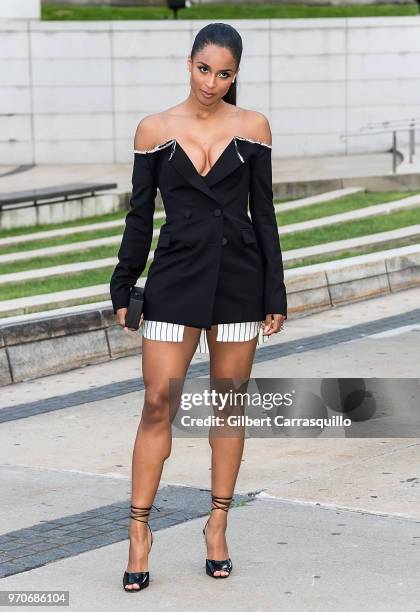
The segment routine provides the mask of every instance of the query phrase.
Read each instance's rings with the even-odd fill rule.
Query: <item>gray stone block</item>
[[[7,348],[2,348],[0,351],[0,386],[4,386],[12,383],[13,381],[10,369],[7,354]]]
[[[72,334],[84,333],[103,328],[103,323],[101,312],[97,310],[92,311],[78,312],[66,315],[54,316],[42,319],[25,322],[16,323],[4,326],[0,329],[3,340],[5,346],[11,346],[19,344],[63,336],[68,336]]]
[[[420,271],[420,246],[417,252],[408,253],[403,255],[396,255],[386,260],[386,268],[388,273],[393,272],[414,268],[418,268]]]
[[[15,539],[14,541],[6,542],[3,543],[0,548],[2,552],[13,551],[15,554],[16,557],[18,552],[19,551],[27,548],[27,544],[29,540],[17,540]],[[32,546],[32,542],[30,542],[31,544]]]
[[[307,314],[310,312],[314,312],[331,307],[331,301],[329,292],[327,287],[320,287],[322,288],[309,289],[299,292],[288,293],[288,311],[294,315],[301,313]]]
[[[39,551],[36,548],[37,544],[33,546],[27,546],[19,547],[18,549],[14,549],[10,551],[8,551],[14,555],[9,560],[13,559],[17,559],[31,555]]]
[[[328,284],[326,272],[322,270],[311,272],[302,269],[302,271],[298,270],[293,270],[293,275],[289,277],[286,271],[285,282],[287,292],[292,294],[299,291],[312,290],[318,288],[326,288]]]
[[[71,556],[79,554],[83,552],[89,551],[95,548],[92,544],[89,538],[88,539],[82,540],[78,542],[75,542],[71,544],[64,545],[60,548],[66,553],[66,556]]]
[[[104,328],[105,327],[109,327],[113,325],[115,325],[116,317],[116,316],[113,311],[113,308],[104,308],[100,310],[100,312]]]
[[[299,198],[323,193],[343,188],[343,183],[342,179],[325,179],[319,180],[314,180],[293,181],[287,182],[273,182],[273,192],[274,198],[286,199]],[[360,184],[355,185],[360,187]]]
[[[45,564],[68,556],[68,552],[64,549],[56,548],[49,550],[40,552],[29,555],[15,560],[15,564],[20,567],[20,571],[23,571],[35,568]]]
[[[48,541],[50,544],[50,548],[66,544],[70,544],[79,541],[84,536],[77,535],[82,532],[78,532],[76,536],[76,534],[64,536],[65,535],[52,535],[48,537]],[[90,533],[86,536],[94,535],[98,535],[96,531],[95,534]]]
[[[56,338],[14,346],[8,348],[12,370],[12,374],[14,382],[32,379],[50,374],[69,370],[89,364],[98,363],[109,359],[109,354],[105,331],[101,330]]]
[[[418,287],[420,284],[420,266],[413,266],[391,272],[388,273],[388,278],[390,287],[392,292],[407,289],[413,287]]]
[[[49,550],[55,546],[55,544],[50,542],[41,542],[39,543],[31,544],[31,548],[32,548],[34,552],[42,552],[46,550]]]
[[[356,263],[345,263],[345,260],[341,260],[337,262],[338,265],[327,265],[326,270],[326,275],[329,286],[334,286],[343,283],[350,283],[354,280],[361,280],[383,276],[387,272],[384,260],[368,261]]]
[[[17,573],[21,571],[21,569],[20,565],[14,563],[8,562],[6,563],[1,563],[0,566],[0,578],[3,578]]]
[[[355,300],[363,299],[386,294],[390,292],[387,274],[383,274],[381,275],[358,279],[337,284],[331,285],[329,289],[332,303],[334,305]]]
[[[128,334],[120,325],[113,325],[107,329],[107,333],[111,356],[114,357],[118,357],[139,354],[141,353],[142,337],[140,332],[130,331]]]

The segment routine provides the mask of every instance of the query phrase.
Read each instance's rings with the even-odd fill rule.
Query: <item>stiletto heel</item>
[[[149,586],[149,571],[137,572],[129,572],[125,571],[123,577],[123,587],[126,592],[137,592]],[[151,534],[151,540],[148,553],[150,552],[153,542],[153,533],[147,521],[151,508],[155,508],[160,513],[160,509],[153,505],[149,507],[142,508],[131,505],[131,509],[130,518],[146,524]],[[138,588],[125,589],[127,585],[132,585],[134,584],[139,584]],[[143,517],[147,520],[142,520]]]
[[[214,578],[227,578],[230,574],[233,568],[232,562],[230,558],[222,560],[206,559],[205,567],[207,575],[208,575]],[[212,503],[212,507],[210,511],[211,512],[216,509],[220,509],[226,512],[229,510],[231,502],[233,498],[229,497],[225,498],[216,496],[211,493]],[[205,541],[206,528],[211,517],[210,515],[203,529],[203,535]],[[229,573],[223,575],[222,574],[216,575],[214,574],[215,571],[224,571]]]

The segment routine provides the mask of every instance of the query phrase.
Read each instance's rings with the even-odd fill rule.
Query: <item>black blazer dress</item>
[[[167,219],[162,226],[144,287],[143,323],[151,325],[155,322],[171,324],[172,330],[186,326],[209,329],[211,325],[218,324],[221,330],[233,327],[229,324],[263,321],[267,314],[283,314],[287,319],[287,300],[280,243],[273,202],[271,145],[235,135],[206,175],[201,175],[176,139],[171,139],[145,151],[135,151],[132,179],[133,189],[116,267],[110,281],[110,291],[114,312],[128,306],[130,292],[145,268],[151,247],[156,194],[159,187]]]

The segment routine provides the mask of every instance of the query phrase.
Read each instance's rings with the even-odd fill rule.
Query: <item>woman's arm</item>
[[[118,309],[128,307],[131,287],[135,285],[145,268],[151,245],[153,232],[153,219],[157,189],[156,181],[153,164],[154,157],[147,153],[135,154],[132,177],[132,193],[130,201],[130,209],[125,218],[125,227],[120,247],[118,253],[118,262],[110,280],[110,292],[115,315]],[[139,123],[134,141],[134,149],[143,150],[153,148],[152,139],[153,139],[150,118],[146,117]]]
[[[265,260],[265,286],[264,297],[266,314],[283,314],[287,320],[287,299],[284,278],[282,255],[273,201],[272,178],[272,165],[271,148],[262,145],[257,147],[256,153],[251,158],[250,196],[249,201],[251,218],[256,232],[257,238]],[[263,114],[258,113],[258,128],[256,140],[271,145],[272,140],[269,122]]]

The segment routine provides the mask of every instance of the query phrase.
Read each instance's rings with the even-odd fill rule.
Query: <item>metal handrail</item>
[[[397,132],[409,130],[409,164],[413,163],[415,152],[415,131],[417,127],[420,128],[420,118],[413,118],[411,119],[404,119],[389,121],[368,123],[360,128],[360,132],[350,132],[340,135],[340,140],[344,140],[349,137],[372,135],[392,132],[392,165],[393,173],[396,173],[397,163]],[[392,125],[400,125],[400,128],[395,127],[390,129],[374,129],[378,126],[390,126]],[[363,132],[363,130],[370,130],[367,132]]]
[[[420,118],[413,117],[413,118],[404,119],[390,120],[379,122],[368,122],[365,127],[369,129],[372,127],[380,126],[403,125],[412,125],[418,122],[420,125]],[[365,128],[362,126],[362,130]]]

